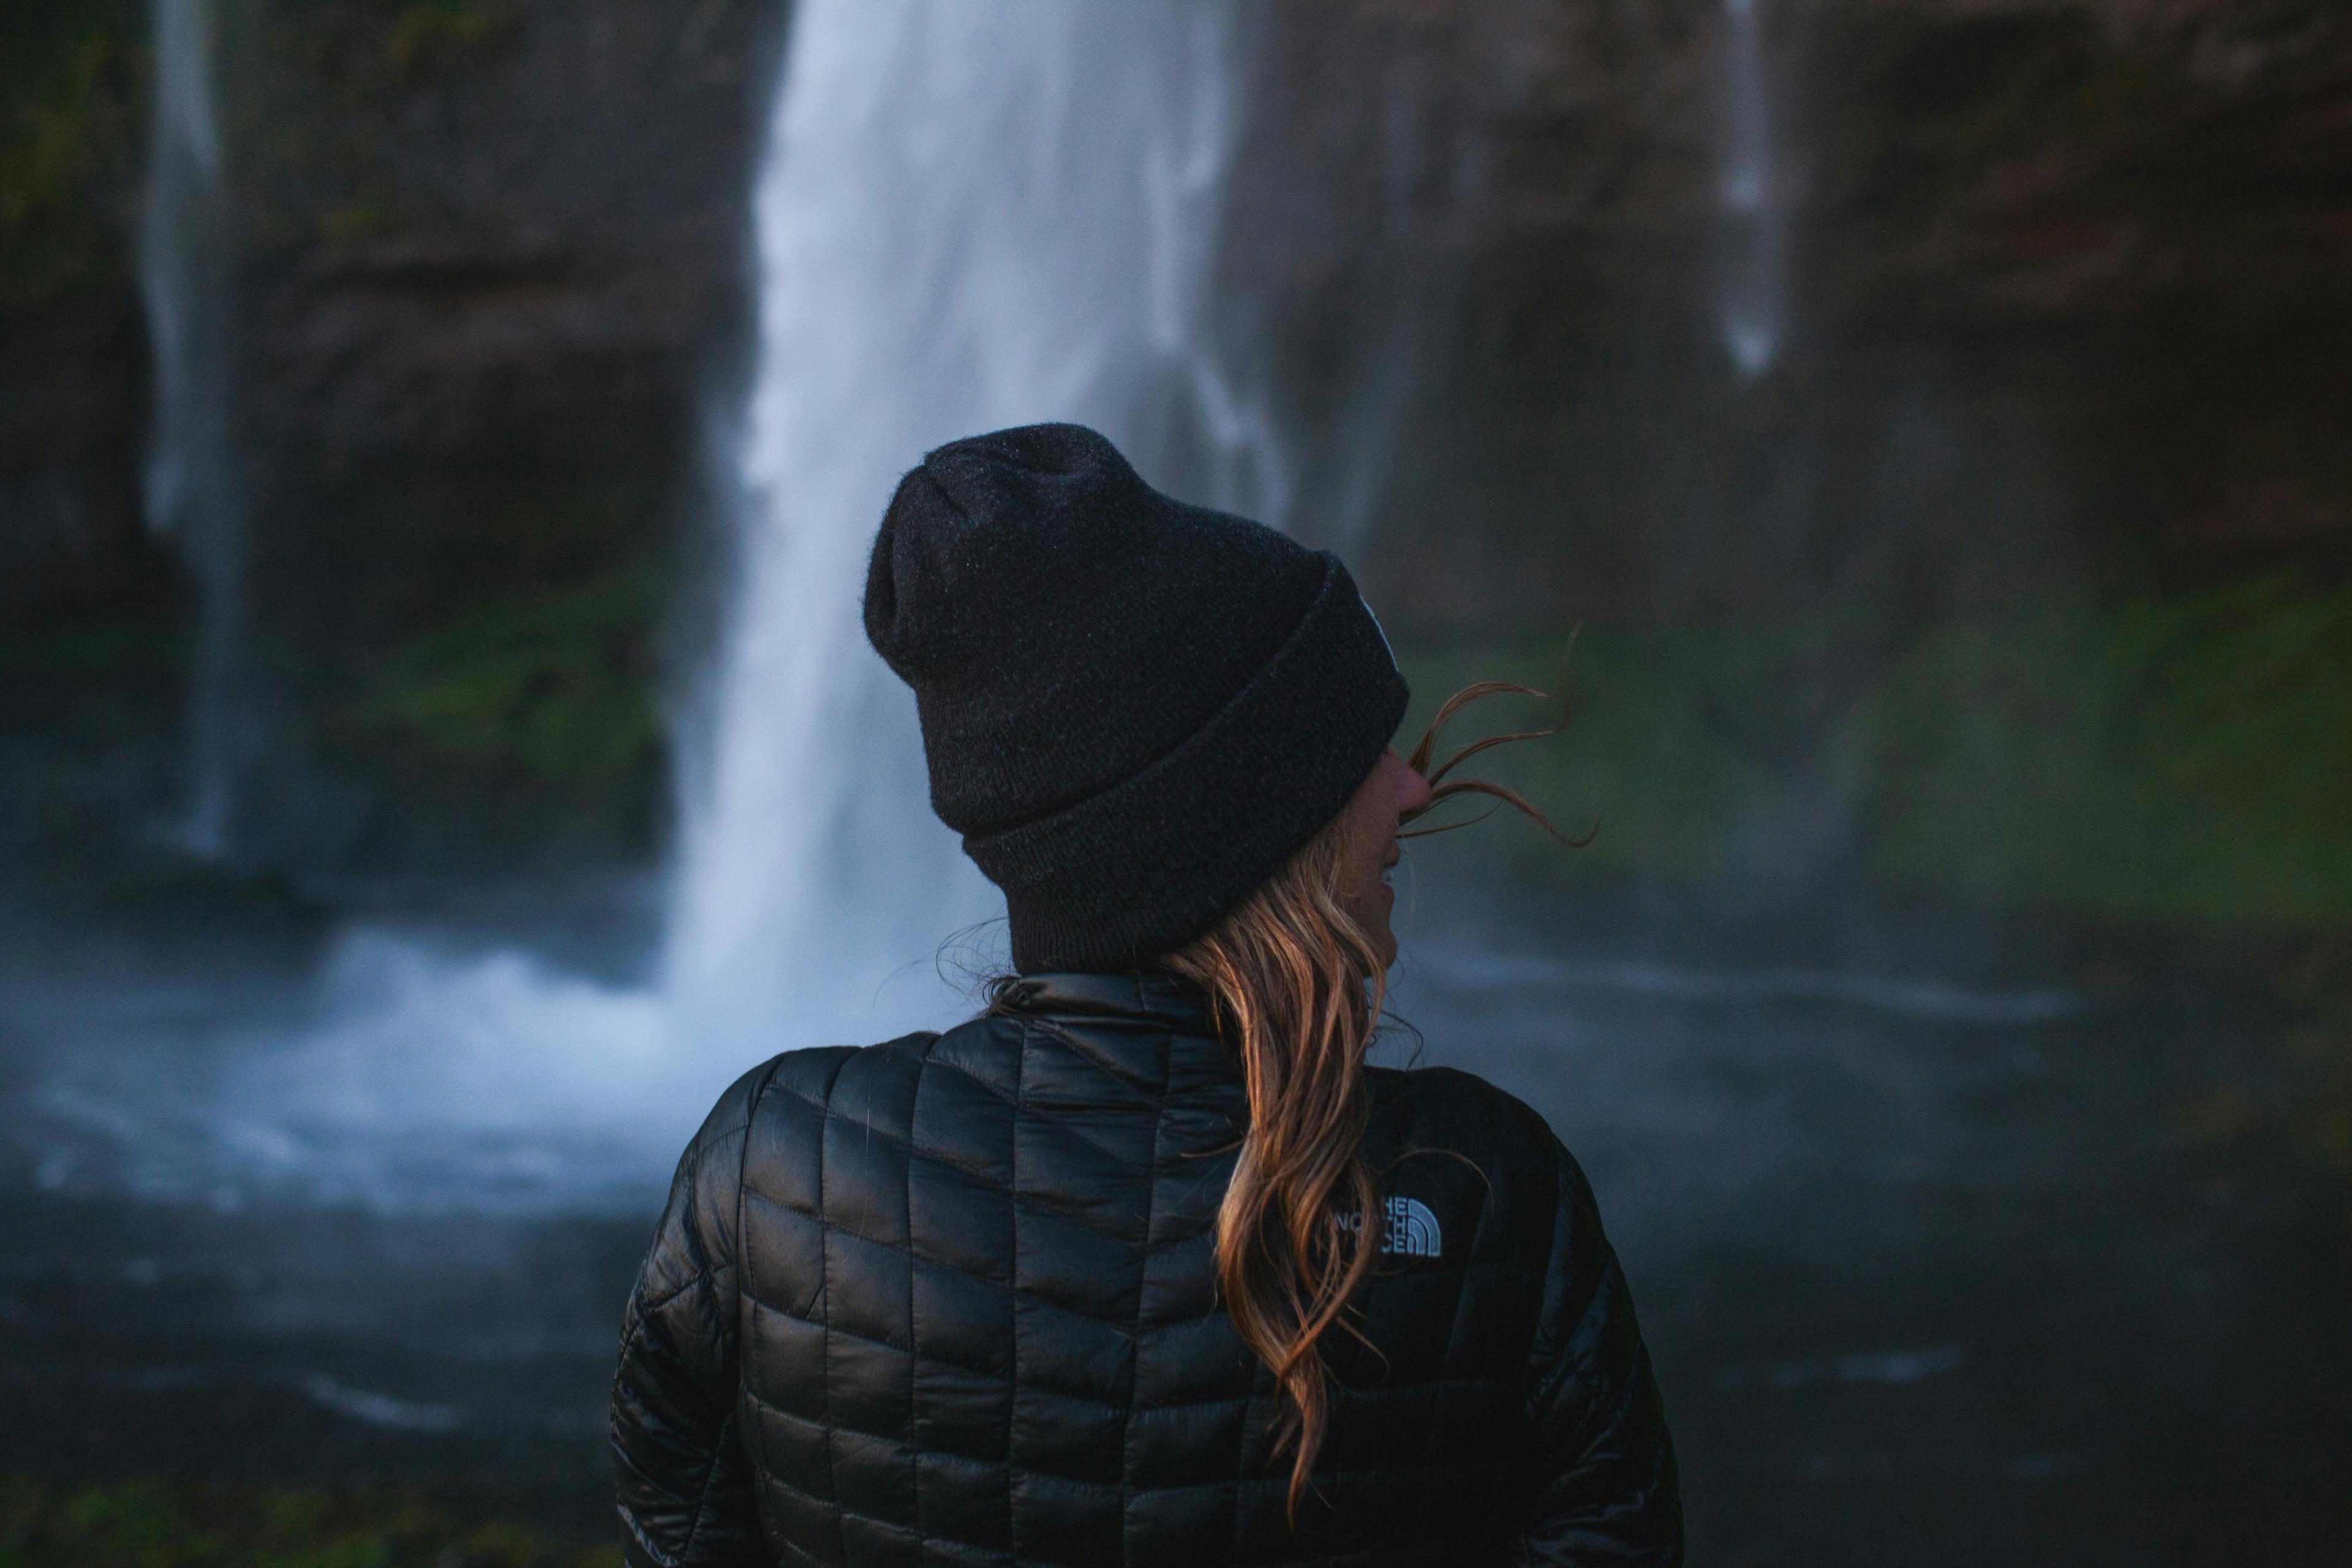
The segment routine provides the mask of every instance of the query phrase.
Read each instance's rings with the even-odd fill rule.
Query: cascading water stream
[[[761,266],[760,372],[742,442],[743,532],[730,637],[706,712],[712,751],[692,774],[666,979],[681,1024],[704,1039],[767,1038],[838,1018],[851,1038],[898,1019],[937,1018],[951,1003],[929,978],[940,939],[1002,909],[929,811],[913,702],[865,643],[858,609],[870,537],[897,478],[933,445],[985,429],[1052,418],[1101,426],[1152,478],[1213,502],[1269,517],[1284,510],[1283,465],[1263,423],[1236,398],[1204,344],[1202,298],[1234,131],[1228,97],[1230,26],[1222,7],[1034,3],[1012,11],[897,0],[819,0],[801,6],[756,212]]]
[[[242,746],[238,661],[245,613],[239,485],[233,447],[232,237],[215,96],[216,19],[207,0],[154,0],[153,87],[147,196],[140,247],[141,278],[153,353],[153,427],[145,479],[145,510],[150,528],[173,539],[198,584],[199,626],[190,704],[190,781],[185,814],[174,836],[185,849],[206,858],[224,857],[231,847]]]
[[[1725,351],[1744,377],[1761,375],[1777,359],[1785,330],[1784,259],[1787,237],[1761,0],[1725,0],[1722,128],[1723,148],[1717,202],[1725,230],[1725,252],[1718,301],[1719,330]]]

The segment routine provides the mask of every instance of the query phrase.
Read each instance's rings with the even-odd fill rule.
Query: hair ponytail
[[[1347,847],[1337,818],[1215,928],[1158,962],[1206,991],[1222,1037],[1239,1057],[1252,1121],[1218,1215],[1216,1258],[1220,1296],[1242,1340],[1273,1372],[1282,1400],[1276,1449],[1293,1448],[1286,1508],[1293,1523],[1331,1416],[1328,1375],[1318,1348],[1376,1261],[1379,1193],[1360,1151],[1370,1109],[1364,1062],[1386,996],[1384,956],[1339,900]],[[1490,738],[1465,748],[1433,770],[1430,754],[1444,724],[1469,702],[1504,692],[1542,696],[1523,687],[1488,681],[1465,689],[1442,707],[1409,762],[1436,787],[1432,803],[1475,793],[1517,808],[1552,830],[1537,808],[1507,788],[1478,779],[1444,780],[1454,766],[1494,744],[1552,733],[1551,729]]]
[[[1253,1119],[1217,1219],[1217,1270],[1221,1296],[1242,1340],[1272,1371],[1285,1404],[1276,1446],[1295,1445],[1287,1498],[1292,1519],[1328,1429],[1328,1380],[1318,1346],[1372,1265],[1369,1222],[1343,1228],[1339,1215],[1370,1215],[1378,1197],[1360,1150],[1370,1109],[1364,1066],[1384,986],[1380,952],[1337,900],[1345,840],[1335,822],[1216,928],[1160,961],[1207,991],[1222,1035],[1239,1058]]]

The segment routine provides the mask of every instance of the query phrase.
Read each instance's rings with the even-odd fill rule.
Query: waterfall
[[[930,977],[940,941],[1002,909],[929,810],[914,703],[864,640],[859,602],[871,539],[897,478],[940,442],[1007,425],[1065,418],[1102,427],[1150,479],[1200,500],[1273,519],[1285,510],[1286,471],[1258,410],[1236,395],[1205,346],[1204,298],[1234,132],[1231,17],[1222,6],[1030,1],[1015,7],[928,4],[923,0],[803,0],[755,204],[761,279],[758,374],[740,443],[740,542],[723,653],[695,726],[704,751],[681,779],[686,809],[667,957],[667,985],[682,1026],[709,1040],[835,1020],[849,1038],[874,1037],[880,1020],[936,1020],[953,1005]]]
[[[1762,14],[1763,0],[1724,0],[1726,19],[1723,77],[1723,151],[1717,200],[1726,232],[1726,251],[1718,301],[1719,329],[1724,348],[1742,375],[1752,379],[1769,368],[1778,356],[1785,330],[1784,267],[1787,230]]]
[[[864,641],[859,606],[867,550],[895,482],[931,445],[1017,421],[1076,418],[1105,429],[1152,479],[1191,497],[1278,520],[1290,479],[1265,416],[1219,367],[1206,294],[1236,130],[1232,14],[1197,0],[1025,0],[1016,7],[884,0],[801,0],[755,205],[761,298],[754,389],[729,439],[740,497],[718,658],[679,733],[684,816],[661,971],[635,984],[567,973],[535,956],[366,921],[343,931],[298,1016],[247,1035],[215,1069],[176,1033],[73,1056],[44,1093],[44,1109],[76,1139],[112,1140],[103,1168],[139,1190],[231,1201],[252,1190],[385,1208],[640,1205],[726,1081],[772,1053],[833,1041],[863,1043],[963,1016],[969,998],[931,977],[941,939],[1002,910],[929,808],[914,703]],[[215,359],[198,352],[174,214],[217,212],[193,198],[203,142],[159,142],[185,164],[157,200],[152,294],[177,376],[215,395],[175,401],[175,437],[158,445],[157,496],[194,544],[218,543],[184,487],[226,467]],[[79,1180],[70,1141],[43,1179]],[[160,15],[186,26],[197,0],[173,0]]]
[[[190,784],[185,813],[175,837],[192,853],[216,858],[231,848],[242,746],[237,668],[244,620],[241,500],[232,447],[231,232],[214,89],[215,19],[206,0],[154,0],[153,87],[147,195],[140,248],[141,278],[153,357],[152,432],[145,478],[144,507],[151,530],[173,539],[198,584],[199,626],[190,706]]]

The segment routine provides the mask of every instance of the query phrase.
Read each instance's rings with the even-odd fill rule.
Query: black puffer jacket
[[[614,1402],[614,1436],[629,1561],[640,1564],[785,1564],[1674,1563],[1682,1556],[1675,1460],[1631,1301],[1580,1171],[1531,1110],[1474,1077],[1449,1070],[1374,1071],[1368,1153],[1385,1193],[1381,1267],[1358,1300],[1365,1344],[1340,1331],[1322,1341],[1341,1393],[1296,1535],[1284,1518],[1287,1464],[1270,1462],[1273,1380],[1239,1341],[1213,1296],[1213,1220],[1247,1114],[1244,1089],[1195,990],[1163,974],[1030,976],[995,1016],[871,1048],[796,1051],[759,1068],[728,1091],[686,1154],[628,1311]]]

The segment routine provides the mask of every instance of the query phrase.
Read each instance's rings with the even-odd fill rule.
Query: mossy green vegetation
[[[131,204],[145,122],[146,7],[133,0],[46,0],[0,6],[0,311],[38,308],[89,289],[118,282],[128,274]]]
[[[422,0],[400,13],[383,44],[383,62],[400,83],[415,81],[449,61],[498,44],[522,23],[522,12],[512,5],[486,5],[480,0]]]
[[[38,309],[86,291],[122,286],[129,275],[148,110],[150,7],[141,0],[42,0],[0,6],[0,311]],[[383,166],[377,121],[395,100],[438,74],[496,51],[520,28],[524,13],[512,0],[316,0],[299,5],[257,4],[227,16],[224,25],[231,117],[241,150],[309,168],[321,161],[339,169],[347,192],[324,203],[317,228],[331,247],[378,238],[410,221],[395,180]],[[309,119],[268,93],[257,100],[244,74],[247,11],[268,26],[280,11],[284,25],[268,34],[303,84]],[[266,210],[252,215],[264,239],[299,231]]]
[[[473,605],[413,640],[388,661],[373,692],[351,717],[352,738],[368,750],[400,752],[425,765],[559,790],[605,792],[658,768],[662,727],[652,696],[648,642],[654,591],[642,575],[624,573],[562,587],[528,590]]]
[[[320,246],[331,255],[396,237],[432,217],[437,200],[415,187],[414,171],[400,157],[399,116],[418,92],[506,48],[525,26],[525,10],[511,0],[247,0],[236,19],[236,91],[229,110],[242,157],[237,170],[250,239],[256,250],[302,252]]]
[[[2283,990],[2304,1013],[2305,1023],[2289,1043],[2315,1086],[2314,1091],[2293,1104],[2287,1113],[2289,1144],[2301,1166],[2328,1184],[2342,1201],[2343,1235],[2352,1239],[2352,936],[2339,934],[2333,940],[2315,942],[2289,967]]]
[[[1564,694],[1569,728],[1560,737],[1495,757],[1492,775],[1525,788],[1567,833],[1599,827],[1591,846],[1574,858],[1528,835],[1528,851],[1553,864],[1685,877],[1716,876],[1803,834],[1891,885],[1974,905],[2042,908],[2111,921],[2209,929],[2327,930],[2352,922],[2352,588],[2280,573],[2182,594],[2103,604],[2055,595],[1938,625],[1891,648],[1787,626],[1587,629],[1574,645],[1409,659],[1419,699],[1410,732],[1445,691],[1481,676],[1517,679]],[[1511,721],[1498,704],[1488,727]]]
[[[331,4],[291,4],[287,0],[248,0],[249,9],[261,23],[274,52],[299,67],[311,85],[323,88],[341,109],[377,105],[438,72],[488,54],[509,41],[524,22],[522,7],[511,0],[335,0]]]
[[[0,726],[40,730],[86,742],[117,741],[177,719],[184,688],[190,645],[183,626],[148,616],[126,613],[0,629]]]
[[[2057,599],[2028,604],[1999,620],[1942,627],[1889,668],[1845,735],[1846,762],[1867,815],[1874,866],[1888,878],[1984,901],[2020,898],[2115,919],[2154,917],[2202,925],[2319,926],[2352,920],[2352,590],[2322,591],[2282,574],[2100,611]]]
[[[2340,1247],[2334,1265],[2352,1282],[2352,932],[2338,931],[2277,945],[2269,953],[2279,995],[2296,1018],[2284,1041],[2284,1059],[2274,1064],[2248,1061],[2254,1072],[2217,1082],[2181,1107],[2181,1130],[2211,1161],[2209,1181],[2233,1187],[2251,1172],[2284,1170],[2316,1200],[2311,1212],[2326,1217]],[[2312,1265],[2325,1268],[2329,1263],[2315,1255]]]
[[[1524,792],[1567,837],[1590,839],[1572,859],[1575,866],[1695,878],[1718,870],[1732,851],[1731,838],[1742,811],[1774,790],[1774,781],[1713,718],[1712,680],[1738,666],[1703,635],[1612,628],[1581,634],[1570,644],[1474,654],[1407,655],[1403,661],[1416,697],[1403,733],[1416,741],[1440,701],[1455,690],[1481,679],[1515,681],[1548,694],[1549,703],[1512,697],[1487,698],[1454,719],[1438,752],[1481,734],[1565,724],[1558,735],[1478,757],[1474,772]],[[1513,826],[1509,839],[1547,860],[1563,850]]]
[[[622,1563],[619,1546],[562,1541],[515,1520],[466,1519],[426,1500],[396,1494],[337,1494],[313,1489],[212,1487],[140,1479],[66,1488],[16,1475],[0,1479],[0,1568],[609,1568]]]
[[[289,747],[363,806],[378,863],[535,863],[649,852],[658,833],[667,777],[657,689],[665,665],[658,648],[676,581],[675,559],[653,525],[673,516],[656,468],[551,476],[525,451],[502,453],[476,468],[389,474],[310,502],[343,526],[305,533],[278,553],[257,593],[257,656],[286,712]]]
[[[177,629],[144,617],[118,616],[37,626],[0,635],[0,689],[20,693],[46,685],[77,690],[111,683],[178,675],[185,658]]]
[[[384,64],[394,79],[405,83],[417,81],[448,62],[488,48],[506,38],[520,24],[521,16],[517,5],[476,0],[420,0],[404,7],[392,22],[384,44]]]

